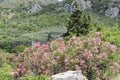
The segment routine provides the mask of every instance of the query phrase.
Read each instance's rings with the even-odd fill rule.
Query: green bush
[[[12,76],[10,72],[11,68],[11,66],[7,64],[5,64],[1,67],[0,68],[0,80],[12,80]]]
[[[2,50],[0,50],[0,67],[1,67],[5,64],[9,64],[10,60],[9,62],[10,56],[13,56],[8,54],[10,53],[6,53]],[[9,56],[8,57],[8,55],[9,55]]]
[[[117,46],[118,50],[118,54],[120,51],[120,28],[118,26],[110,27],[105,27],[101,26],[97,29],[102,32],[101,39],[104,41],[108,41],[113,44]]]
[[[5,50],[7,52],[14,53],[15,52],[19,52],[19,49],[18,51],[14,49],[16,48],[20,45],[25,45],[27,46],[31,44],[31,40],[23,37],[14,38],[10,37],[9,37],[7,38],[4,39],[4,38],[0,40],[0,45],[1,49]],[[22,47],[23,46],[21,46],[21,47]]]
[[[16,46],[14,47],[12,52],[19,53],[17,52],[22,52],[24,50],[25,46],[26,45],[18,45],[20,46]]]

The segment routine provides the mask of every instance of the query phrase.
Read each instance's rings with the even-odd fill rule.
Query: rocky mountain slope
[[[84,10],[90,10],[96,12],[98,14],[103,14],[112,18],[118,17],[120,13],[120,1],[118,0],[77,0],[77,5],[79,9]],[[57,9],[59,10],[63,10],[67,12],[71,12],[74,11],[74,6],[76,6],[76,4],[75,0],[67,1],[68,0],[64,1],[67,2],[62,6]]]
[[[53,3],[57,1],[58,0],[0,0],[0,7],[3,8],[12,8],[16,7],[20,5],[24,5],[28,6],[28,4],[33,3],[39,3],[44,4]]]

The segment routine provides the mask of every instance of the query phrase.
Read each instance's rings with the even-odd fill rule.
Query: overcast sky
[[[63,0],[59,0],[57,1],[61,1]]]

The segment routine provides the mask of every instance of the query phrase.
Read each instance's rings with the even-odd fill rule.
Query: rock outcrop
[[[84,10],[89,9],[93,6],[92,5],[91,1],[78,0],[79,9]]]
[[[113,18],[117,17],[119,14],[119,8],[115,7],[113,7],[115,8],[111,7],[109,8],[105,11],[105,15],[110,17]]]
[[[88,1],[82,0],[78,0],[77,2],[78,8],[82,10],[91,9],[92,5],[91,1],[90,0]],[[75,8],[75,1],[73,1],[73,2],[69,4],[67,3],[57,9],[57,11],[65,10],[63,11],[67,12],[73,12]]]
[[[79,71],[69,71],[62,73],[61,73],[51,76],[51,80],[89,80],[82,74],[81,70],[77,70]]]
[[[41,10],[41,8],[40,4],[34,4],[32,5],[28,8],[28,12],[31,13],[37,12]]]

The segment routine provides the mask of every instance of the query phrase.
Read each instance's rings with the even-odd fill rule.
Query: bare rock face
[[[86,2],[83,0],[79,0],[79,4],[78,2],[79,6],[79,9],[84,10],[86,9]]]
[[[105,15],[109,17],[114,18],[118,16],[119,14],[119,8],[115,7],[113,8],[112,7],[108,8],[105,12]]]
[[[58,8],[57,7],[57,11],[62,11],[62,10],[66,12],[73,12],[75,7],[75,1],[73,0],[73,2],[69,4],[67,4],[67,3]],[[91,1],[89,0],[88,1],[82,0],[78,0],[78,4],[77,4],[79,9],[82,10],[91,9],[92,5]]]
[[[41,10],[41,6],[38,4],[33,4],[35,5],[31,5],[28,10],[29,13],[32,13],[37,12]]]
[[[51,80],[89,80],[82,74],[81,70],[77,70],[79,71],[69,71],[62,73],[61,73],[51,76]]]
[[[78,2],[79,6],[79,9],[84,10],[89,9],[93,6],[92,5],[91,1],[79,0],[78,0],[79,4]]]
[[[92,5],[92,2],[90,1],[86,1],[86,9],[91,9]]]

